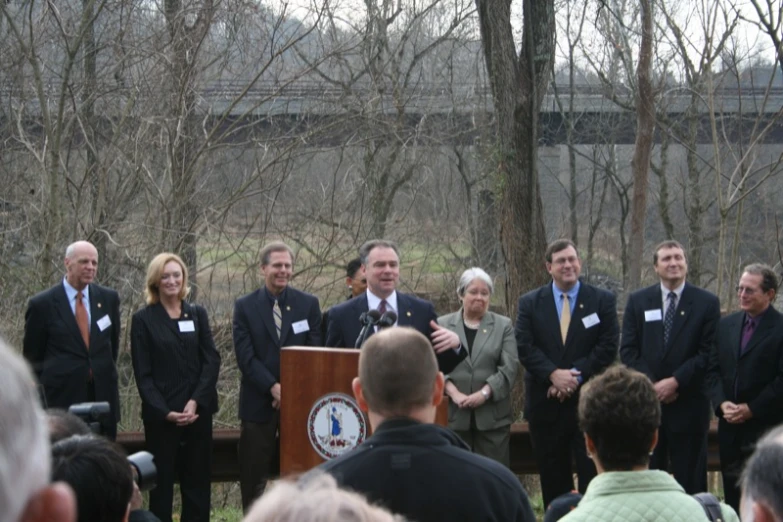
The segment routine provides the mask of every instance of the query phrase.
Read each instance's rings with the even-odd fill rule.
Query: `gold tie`
[[[568,294],[561,294],[563,299],[563,303],[560,320],[560,327],[562,340],[564,345],[565,345],[566,340],[571,318],[570,302]]]
[[[276,331],[278,338],[282,337],[281,336],[282,316],[280,307],[277,299],[275,299],[273,307],[273,314]]]
[[[76,298],[75,315],[76,321],[82,337],[87,348],[89,351],[89,321],[87,312],[82,299],[83,297],[82,292],[78,292]]]

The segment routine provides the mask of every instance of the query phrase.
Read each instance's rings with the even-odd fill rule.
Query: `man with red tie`
[[[30,363],[37,378],[46,407],[68,409],[71,405],[83,402],[109,402],[113,415],[103,424],[104,434],[112,439],[116,438],[116,424],[120,418],[116,363],[119,351],[120,323],[120,302],[118,292],[94,283],[98,265],[97,249],[88,241],[77,241],[67,247],[65,254],[66,273],[63,281],[31,298],[25,316],[23,351],[25,357]]]
[[[778,277],[769,265],[751,264],[745,268],[737,287],[741,311],[728,315],[720,320],[710,356],[707,377],[707,388],[716,414],[719,418],[719,446],[721,469],[726,502],[739,512],[740,491],[738,481],[746,460],[751,455],[758,440],[766,431],[783,422],[783,316],[772,306],[778,286]]]

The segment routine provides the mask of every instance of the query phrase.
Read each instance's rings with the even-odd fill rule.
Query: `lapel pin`
[[[101,302],[97,303],[97,307],[100,308],[101,308],[101,303],[99,303]]]
[[[287,311],[290,311],[291,310],[290,306],[287,305],[286,308]]]
[[[681,311],[681,316],[684,316],[685,315],[684,311]]]
[[[185,312],[184,317],[187,318],[188,316],[187,312],[186,314]]]
[[[406,314],[408,317],[412,317],[410,316],[412,315],[410,311],[407,311]]]
[[[583,309],[584,307],[584,305],[580,303],[579,306],[580,309]]]
[[[482,329],[482,330],[483,333],[487,333],[487,330],[486,329]]]

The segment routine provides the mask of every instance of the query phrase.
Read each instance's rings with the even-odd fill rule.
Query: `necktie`
[[[277,335],[279,340],[281,338],[282,315],[278,300],[275,298],[273,308],[273,316]]]
[[[89,321],[86,309],[83,302],[83,296],[82,292],[78,292],[76,298],[75,315],[76,321],[82,337],[87,348],[89,351]]]
[[[741,355],[745,353],[747,349],[747,347],[755,329],[755,322],[752,318],[747,318],[745,324],[741,341]]]
[[[560,327],[563,344],[565,344],[570,323],[571,317],[570,300],[568,294],[560,294],[563,300],[560,321]]]
[[[382,315],[387,312],[387,303],[385,299],[383,300],[382,300],[378,308],[378,312]]]
[[[664,347],[668,346],[669,340],[670,335],[673,324],[676,308],[676,293],[670,291],[667,297],[668,301],[668,305],[664,319],[663,329],[664,337]]]

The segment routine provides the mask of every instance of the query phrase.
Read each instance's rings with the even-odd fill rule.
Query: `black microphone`
[[[363,343],[369,335],[372,330],[371,330],[378,322],[381,318],[380,312],[376,308],[362,314],[359,319],[363,326],[361,331],[355,342],[355,348],[360,348]]]
[[[380,318],[377,324],[379,328],[389,327],[394,325],[397,320],[397,314],[393,311],[386,311]]]

